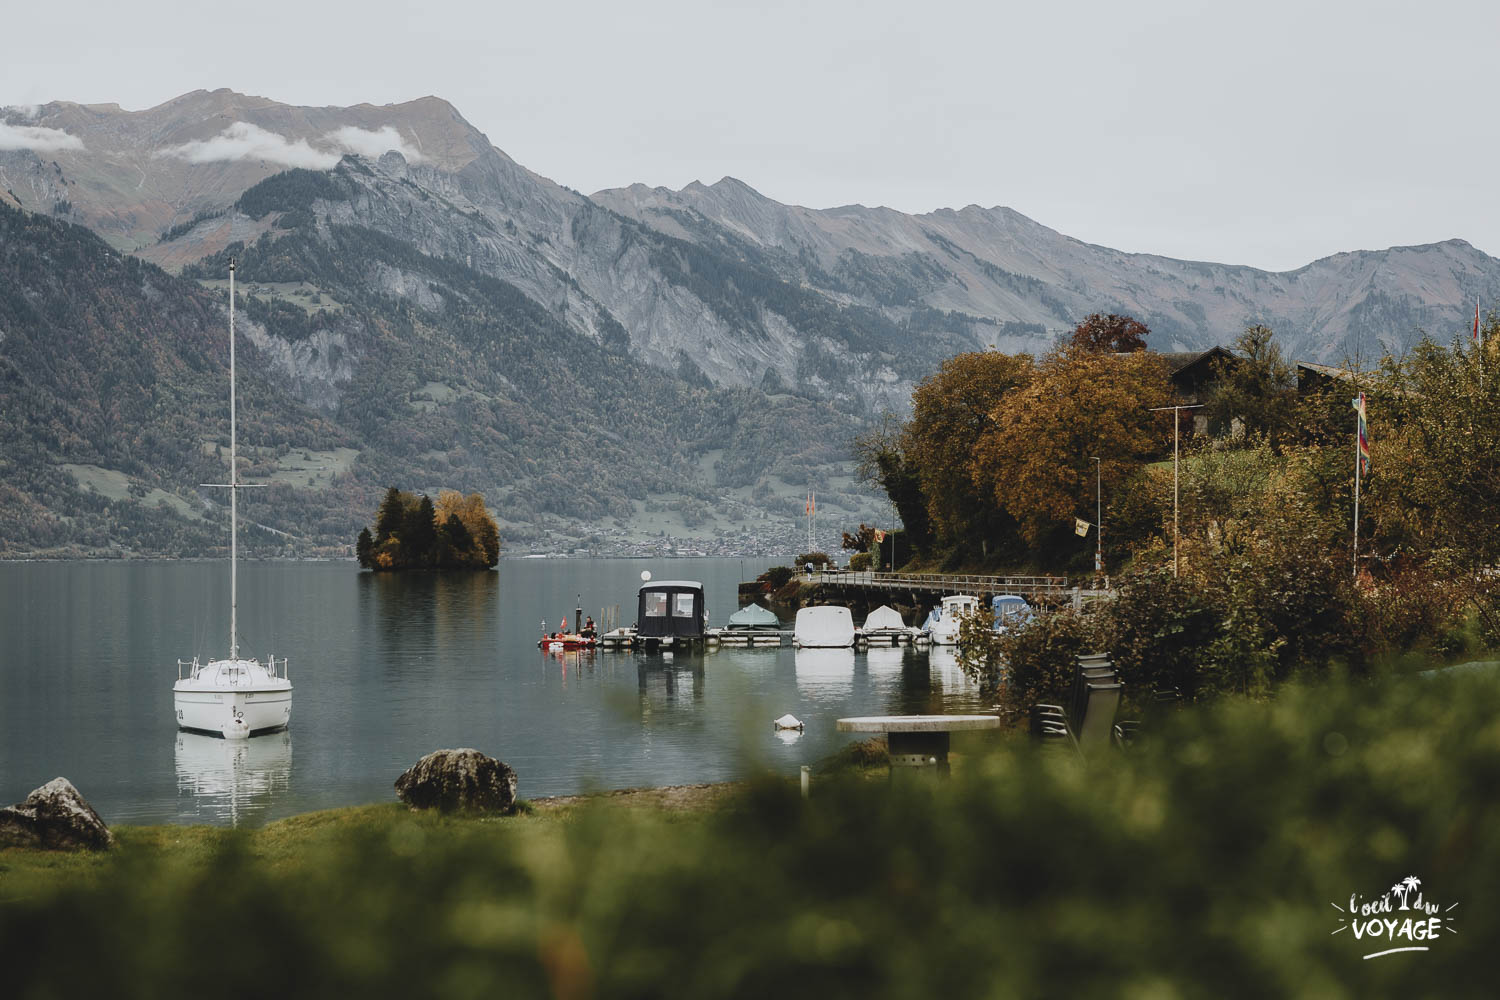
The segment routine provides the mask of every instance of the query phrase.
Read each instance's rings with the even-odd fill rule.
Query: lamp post
[[[1095,524],[1096,542],[1096,549],[1095,570],[1096,574],[1102,574],[1103,570],[1102,551],[1102,464],[1099,456],[1090,456],[1096,464],[1096,520]]]
[[[1173,570],[1174,580],[1179,575],[1179,492],[1180,432],[1179,434],[1180,417],[1179,410],[1201,408],[1202,404],[1186,404],[1166,407],[1152,408],[1151,412],[1173,411],[1174,415],[1174,530],[1173,547],[1174,553]]]

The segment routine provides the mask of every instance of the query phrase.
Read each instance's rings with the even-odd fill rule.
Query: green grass
[[[358,450],[350,448],[339,448],[329,451],[316,451],[301,449],[293,449],[277,460],[277,471],[272,474],[269,480],[299,487],[321,489],[330,486],[336,476],[349,472],[359,454]]]
[[[198,509],[183,498],[154,487],[146,488],[142,496],[134,496],[129,489],[136,482],[122,472],[107,469],[94,465],[65,463],[58,466],[70,475],[82,490],[96,493],[113,501],[126,501],[152,507],[164,503],[178,515],[190,519],[201,520],[202,516]]]

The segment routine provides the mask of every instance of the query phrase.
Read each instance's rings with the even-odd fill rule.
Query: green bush
[[[714,812],[682,815],[596,805],[569,816],[454,821],[390,808],[350,833],[308,816],[295,843],[281,826],[219,838],[217,849],[189,852],[176,843],[202,831],[130,831],[88,878],[52,873],[50,887],[16,898],[0,871],[0,937],[10,955],[8,997],[244,995],[300,996],[823,997],[1316,997],[1489,996],[1500,915],[1485,893],[1499,881],[1500,681],[1492,674],[1373,684],[1289,685],[1271,702],[1234,699],[1169,715],[1127,754],[1096,757],[1086,768],[1003,736],[972,746],[941,785],[814,777],[812,798],[802,801],[793,781],[759,780]],[[1409,875],[1459,933],[1440,935],[1429,954],[1362,957],[1393,944],[1338,931],[1352,895],[1374,900]],[[12,870],[28,859],[6,851],[0,857]]]
[[[852,571],[865,571],[870,569],[872,558],[871,553],[867,552],[859,552],[851,556],[849,561],[848,568]]]
[[[1103,650],[1102,618],[1065,609],[1036,617],[1030,624],[995,637],[992,641],[995,652],[994,671],[989,676],[990,683],[1000,682],[1001,704],[1011,713],[1024,713],[1036,702],[1058,703],[1071,688],[1079,655]],[[987,678],[981,674],[982,684]]]

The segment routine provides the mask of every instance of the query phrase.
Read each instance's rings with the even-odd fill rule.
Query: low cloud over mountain
[[[317,140],[292,139],[247,122],[235,122],[218,135],[205,140],[197,140],[159,150],[156,155],[179,158],[195,165],[242,160],[272,163],[287,167],[324,170],[333,168],[346,152],[374,158],[393,150],[400,153],[409,161],[421,161],[422,155],[405,141],[394,127],[387,125],[374,130],[345,126],[325,134]]]

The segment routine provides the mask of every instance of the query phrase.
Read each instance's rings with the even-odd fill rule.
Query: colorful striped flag
[[[1368,435],[1366,401],[1364,393],[1360,392],[1356,399],[1351,402],[1358,415],[1357,441],[1359,470],[1362,475],[1367,475],[1370,462],[1369,439]]]

